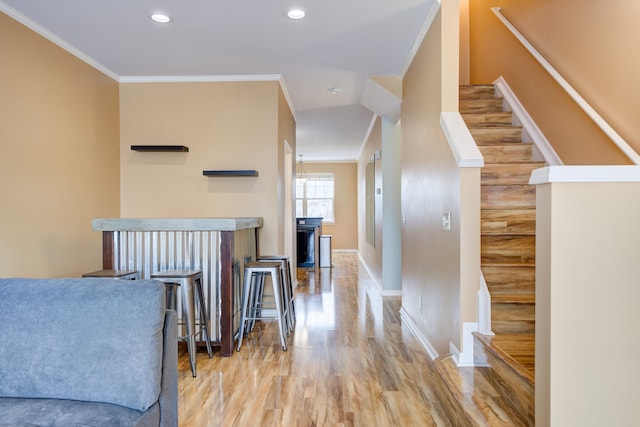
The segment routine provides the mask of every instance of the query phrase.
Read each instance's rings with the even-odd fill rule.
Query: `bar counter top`
[[[92,229],[95,231],[233,231],[251,228],[258,228],[263,226],[263,217],[239,217],[237,218],[100,218],[92,220]]]

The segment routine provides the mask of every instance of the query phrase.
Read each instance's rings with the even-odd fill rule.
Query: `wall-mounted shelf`
[[[204,176],[213,177],[258,177],[258,170],[204,170],[203,173]]]
[[[181,145],[131,145],[130,149],[134,151],[149,152],[189,152],[189,147]]]

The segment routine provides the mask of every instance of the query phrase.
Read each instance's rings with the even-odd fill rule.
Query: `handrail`
[[[516,38],[531,54],[578,105],[594,122],[629,159],[635,164],[640,164],[640,156],[591,106],[558,72],[533,46],[501,12],[501,7],[492,7],[491,9],[498,18],[511,32]]]

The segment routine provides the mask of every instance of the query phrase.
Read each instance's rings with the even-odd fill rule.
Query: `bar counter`
[[[220,346],[222,356],[231,356],[240,320],[239,311],[245,262],[256,259],[258,252],[258,230],[263,224],[262,217],[245,217],[241,218],[102,218],[92,220],[92,230],[103,232],[103,269],[137,270],[143,279],[148,279],[152,273],[166,269],[198,269],[203,271],[203,286],[209,314],[208,324],[213,344]]]

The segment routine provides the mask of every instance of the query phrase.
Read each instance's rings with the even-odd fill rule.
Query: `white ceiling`
[[[114,78],[120,80],[151,77],[203,78],[213,76],[281,76],[295,115],[297,124],[297,154],[304,154],[304,161],[356,161],[374,114],[360,103],[366,79],[371,76],[402,75],[421,35],[433,0],[54,0],[1,0],[0,10],[21,21]],[[148,18],[156,10],[171,15],[173,22],[159,25]],[[286,13],[292,7],[302,8],[307,14],[304,19],[296,21],[287,18]],[[330,95],[328,88],[341,88],[339,95]]]

